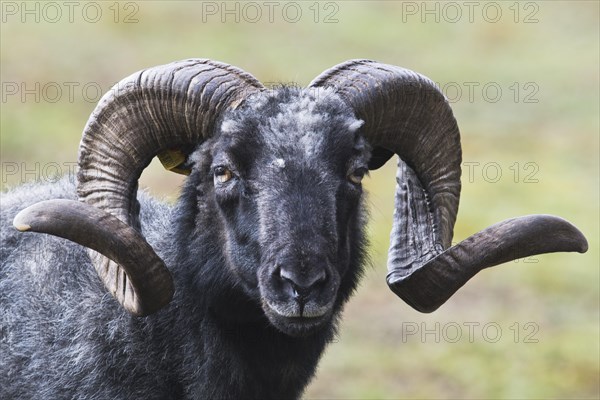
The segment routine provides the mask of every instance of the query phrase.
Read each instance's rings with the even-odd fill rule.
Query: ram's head
[[[304,89],[285,88],[267,89],[250,75],[232,66],[208,60],[192,59],[144,70],[123,80],[101,100],[86,126],[80,149],[78,181],[79,202],[59,200],[34,205],[15,217],[18,229],[52,233],[88,246],[95,266],[109,291],[133,314],[146,316],[170,301],[174,288],[167,268],[139,232],[139,208],[136,198],[138,177],[156,154],[167,168],[188,174],[218,212],[229,266],[250,296],[260,299],[264,312],[275,326],[291,334],[302,334],[325,324],[341,301],[338,290],[355,286],[356,277],[347,272],[363,250],[353,245],[362,239],[361,180],[368,171],[379,168],[396,153],[399,157],[387,281],[393,292],[419,311],[432,312],[481,269],[524,256],[555,251],[586,251],[587,244],[582,234],[568,222],[554,216],[536,215],[508,220],[486,229],[450,248],[459,201],[461,152],[459,131],[448,103],[432,81],[412,71],[367,60],[348,61],[325,72]]]

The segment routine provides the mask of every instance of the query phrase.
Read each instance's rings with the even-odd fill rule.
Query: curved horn
[[[226,64],[204,59],[190,59],[142,70],[122,80],[103,97],[90,117],[84,131],[79,150],[78,194],[80,200],[111,213],[129,225],[139,230],[139,212],[136,197],[138,180],[143,170],[157,154],[170,149],[179,149],[188,154],[200,143],[212,134],[222,113],[232,105],[241,101],[248,95],[264,88],[255,78],[241,70]]]
[[[435,232],[423,232],[427,235],[435,235],[436,245],[445,248],[450,244],[457,212],[461,185],[460,180],[461,149],[459,131],[451,110],[443,95],[429,79],[412,71],[367,60],[352,60],[327,70],[311,83],[310,87],[333,86],[341,97],[353,108],[358,118],[364,120],[363,132],[373,148],[373,156],[368,167],[375,169],[383,165],[394,153],[415,170],[425,186],[433,215],[433,220],[427,229]]]
[[[50,234],[61,237],[102,253],[122,267],[113,278],[122,282],[124,304],[130,304],[135,315],[147,315],[155,312],[171,300],[173,293],[172,279],[168,269],[139,232],[108,213],[88,204],[73,200],[58,199],[39,202],[19,212],[13,220],[13,224],[18,230]],[[134,293],[145,301],[139,303],[133,297]]]
[[[174,148],[189,153],[206,138],[213,134],[217,121],[225,110],[244,99],[247,95],[262,89],[263,85],[246,72],[226,64],[204,59],[190,59],[155,67],[138,72],[121,81],[101,99],[85,127],[79,151],[78,194],[80,200],[112,214],[128,225],[139,230],[139,205],[136,198],[138,180],[143,170],[157,153]],[[134,284],[128,285],[127,269],[123,280],[112,278],[121,275],[121,266],[103,255],[91,251],[91,256],[97,271],[108,289],[126,309],[134,313],[149,299],[142,298]],[[159,293],[166,289],[158,282],[155,289]]]
[[[338,93],[354,110],[358,118],[366,121],[362,131],[374,149],[370,164],[371,170],[380,167],[395,153],[401,158],[398,167],[395,208],[388,261],[388,284],[393,291],[419,311],[430,312],[436,309],[481,269],[525,256],[556,251],[586,251],[587,243],[581,233],[569,223],[559,218],[534,216],[506,221],[483,231],[450,248],[460,195],[461,151],[459,131],[451,109],[444,96],[432,81],[421,75],[409,70],[368,60],[351,60],[325,71],[311,83],[310,87],[334,87]],[[550,226],[561,235],[545,230]]]
[[[104,95],[90,117],[83,133],[79,151],[78,192],[79,200],[103,211],[102,219],[107,212],[135,230],[140,231],[139,204],[136,197],[139,176],[156,154],[179,154],[179,160],[163,159],[170,169],[184,169],[180,164],[195,147],[212,134],[222,113],[229,108],[237,106],[246,96],[265,88],[253,76],[233,66],[205,59],[190,59],[142,70],[122,80]],[[173,284],[163,264],[155,262],[159,258],[141,235],[132,235],[130,231],[119,228],[117,232],[127,232],[127,238],[115,239],[119,242],[132,243],[149,254],[136,261],[141,265],[135,268],[131,262],[120,264],[126,255],[115,255],[108,241],[108,246],[91,246],[90,257],[105,286],[128,311],[136,315],[144,315],[165,305],[171,297]],[[150,278],[142,283],[140,276],[147,278],[156,271],[160,279]],[[68,214],[71,205],[63,205],[61,209]],[[140,274],[140,268],[148,269],[148,273]],[[60,236],[60,230],[52,233]]]

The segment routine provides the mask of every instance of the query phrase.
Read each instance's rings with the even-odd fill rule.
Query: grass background
[[[368,179],[372,267],[345,312],[338,341],[329,347],[304,398],[436,398],[599,398],[599,341],[599,3],[595,1],[475,2],[400,2],[394,1],[274,2],[271,16],[265,3],[217,2],[165,1],[52,3],[3,1],[0,32],[2,93],[0,136],[3,189],[31,179],[50,180],[57,171],[66,172],[76,156],[80,133],[99,96],[98,89],[105,92],[118,80],[142,68],[191,57],[204,57],[224,61],[245,69],[264,82],[292,82],[305,85],[324,69],[350,58],[370,58],[419,71],[439,83],[451,100],[463,137],[463,168],[463,188],[455,236],[456,241],[505,218],[534,213],[556,214],[570,220],[586,234],[591,248],[586,254],[558,254],[537,256],[480,273],[435,314],[421,315],[392,295],[385,283],[388,237],[391,225],[394,167],[391,163]],[[168,201],[174,200],[182,180],[153,163],[143,176],[141,184]]]

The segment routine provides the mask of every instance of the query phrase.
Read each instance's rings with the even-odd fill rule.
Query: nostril
[[[285,283],[288,290],[291,296],[295,299],[299,298],[300,296],[300,291],[297,284],[295,282],[290,272],[283,268],[278,267],[279,271],[279,275],[282,281]]]
[[[327,280],[327,275],[325,270],[320,270],[316,273],[305,275],[297,274],[292,270],[282,267],[278,267],[280,278],[287,286],[292,297],[296,299],[306,297],[315,288]]]
[[[292,283],[291,282],[292,293],[292,297],[295,299],[297,299],[301,297],[301,295],[297,287]]]

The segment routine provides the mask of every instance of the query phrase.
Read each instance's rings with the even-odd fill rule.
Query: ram
[[[366,261],[365,214],[361,181],[368,171],[379,168],[396,153],[399,157],[387,281],[392,291],[417,310],[431,313],[481,269],[528,255],[558,251],[586,251],[587,241],[575,227],[556,216],[536,215],[512,219],[490,227],[450,247],[459,202],[461,151],[458,128],[448,103],[432,81],[412,71],[367,60],[351,60],[324,72],[305,89],[284,86],[267,90],[254,77],[234,67],[210,60],[192,59],[143,70],[123,80],[102,98],[86,125],[80,146],[77,179],[43,185],[29,184],[3,194],[0,287],[0,398],[152,399],[298,398],[312,377],[321,354],[335,334],[341,310],[357,286]],[[138,177],[157,154],[168,168],[189,175],[175,206],[163,204],[138,191]]]

